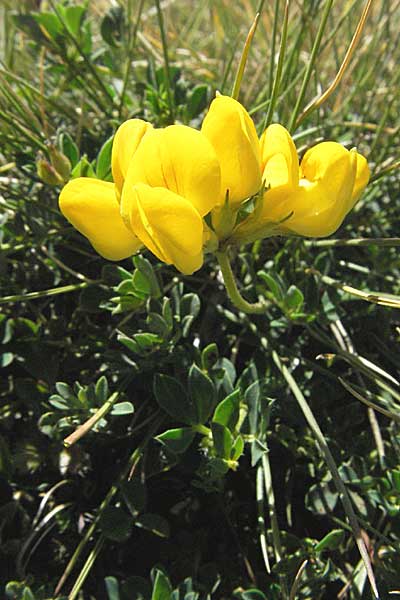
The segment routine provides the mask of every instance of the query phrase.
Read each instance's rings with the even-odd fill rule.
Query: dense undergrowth
[[[234,257],[234,268],[247,299],[268,298],[272,305],[265,315],[244,315],[230,305],[213,258],[196,275],[185,277],[146,254],[115,264],[103,260],[60,214],[57,202],[60,185],[69,173],[110,178],[111,137],[122,120],[138,115],[160,127],[176,120],[197,127],[216,90],[230,94],[245,37],[257,10],[256,2],[123,2],[0,2],[0,278],[1,286],[0,341],[0,580],[7,598],[107,598],[111,600],[279,599],[372,598],[366,573],[324,444],[328,445],[355,512],[381,599],[400,596],[400,459],[399,410],[400,323],[399,190],[399,2],[374,1],[353,56],[336,91],[319,106],[306,107],[328,87],[338,71],[366,3],[307,0],[290,3],[286,45],[281,49],[284,1],[264,3],[239,96],[261,130],[267,122],[278,121],[290,128],[302,153],[320,139],[335,139],[366,154],[373,175],[367,190],[333,240],[270,239],[246,247]],[[305,408],[309,405],[324,435],[322,439]],[[78,429],[91,418],[90,427]]]

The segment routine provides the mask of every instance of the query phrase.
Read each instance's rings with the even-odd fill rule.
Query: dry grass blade
[[[356,387],[352,385],[343,378],[339,377],[339,380],[344,387],[348,391],[357,399],[370,408],[399,423],[400,423],[400,412],[397,414],[382,407],[378,404],[366,398],[366,397],[354,388]],[[365,389],[361,391],[366,391]]]
[[[326,90],[319,96],[310,102],[298,119],[296,123],[296,129],[304,119],[314,110],[322,105],[334,92],[339,85],[345,74],[365,27],[366,22],[372,6],[372,0],[367,0],[354,34],[341,65],[334,79]]]

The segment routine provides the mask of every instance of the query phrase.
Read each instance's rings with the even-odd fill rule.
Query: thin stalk
[[[268,452],[265,452],[262,456],[262,463],[265,491],[267,499],[270,518],[275,558],[277,564],[281,561],[283,553],[279,527],[277,517],[275,497],[272,481],[272,476]],[[279,576],[281,585],[281,589],[283,600],[285,600],[288,596],[287,582],[284,573]]]
[[[298,115],[306,93],[307,89],[314,67],[317,56],[325,29],[328,18],[333,2],[333,0],[327,0],[318,31],[312,49],[310,58],[304,77],[300,91],[293,111],[290,120],[288,128],[291,133],[294,130]]]
[[[264,513],[265,509],[264,504],[264,489],[263,491],[264,483],[264,477],[263,472],[261,464],[257,469],[256,482],[256,497],[258,512],[258,521],[259,533],[260,545],[263,558],[266,570],[269,575],[271,571],[269,560],[267,546],[267,539]]]
[[[268,96],[270,97],[272,96],[274,81],[275,56],[275,52],[277,31],[278,18],[279,12],[279,8],[280,0],[275,0],[273,24],[272,29],[270,54],[269,77],[269,81]]]
[[[131,69],[132,61],[131,55],[135,46],[139,24],[143,10],[145,0],[140,0],[137,17],[133,31],[134,32],[130,32],[130,36],[128,48],[128,54],[126,66],[124,76],[122,89],[120,97],[119,108],[118,110],[120,119],[122,112],[126,91],[128,84]],[[130,21],[130,14],[127,19]]]
[[[164,61],[164,70],[167,86],[167,95],[171,122],[173,123],[175,119],[175,110],[174,99],[172,93],[172,86],[171,81],[169,60],[168,53],[168,45],[164,27],[164,22],[161,8],[160,4],[160,0],[155,0],[158,21],[162,44],[163,53]]]
[[[12,129],[16,129],[28,140],[33,144],[42,150],[47,156],[48,150],[45,144],[38,138],[34,136],[21,125],[15,118],[13,119],[8,115],[4,111],[0,110],[0,116]]]
[[[280,45],[278,61],[276,73],[273,84],[270,103],[264,124],[264,129],[266,129],[272,120],[275,107],[280,87],[283,65],[285,54],[287,39],[288,20],[289,2],[290,1],[286,0],[283,25]]]
[[[370,584],[375,600],[379,600],[379,595],[369,555],[362,536],[361,531],[348,491],[341,478],[338,469],[322,432],[305,398],[293,377],[285,365],[283,365],[277,353],[273,351],[272,356],[275,363],[285,379],[291,391],[295,397],[302,412],[316,440],[334,481],[337,490],[341,498],[342,503],[353,532],[354,537],[365,566]]]
[[[400,168],[400,160],[396,160],[395,162],[384,168],[379,171],[372,176],[370,180],[370,184],[378,180],[382,177],[390,173],[395,170]]]
[[[393,295],[380,292],[366,292],[353,287],[338,281],[328,276],[321,273],[313,268],[308,268],[306,272],[317,276],[323,283],[340,290],[352,296],[371,303],[392,308],[400,309],[400,296]]]
[[[342,63],[334,79],[325,91],[308,105],[298,119],[295,126],[297,128],[302,121],[313,111],[321,106],[331,95],[336,89],[340,83],[349,65],[365,26],[372,4],[372,0],[367,0],[353,36],[345,55]]]
[[[83,282],[78,284],[72,284],[35,292],[31,292],[24,294],[5,296],[0,299],[0,304],[12,303],[29,301],[56,295],[72,292],[83,289],[89,286],[88,282]]]
[[[6,69],[3,62],[0,59],[0,77],[4,78],[9,78],[16,82],[16,83],[20,84],[20,90],[23,86],[28,90],[37,95],[39,99],[45,100],[48,104],[59,110],[63,111],[63,114],[67,114],[71,119],[75,119],[76,115],[65,103],[63,104],[58,102],[52,98],[42,94],[39,90],[29,83],[14,73],[11,72]]]
[[[391,247],[400,246],[400,237],[396,237],[394,238],[364,238],[342,239],[313,240],[305,240],[303,244],[307,247],[327,247],[325,248],[343,246],[361,246],[359,247],[374,245],[382,247]]]
[[[295,600],[298,589],[299,589],[302,575],[308,563],[308,559],[305,559],[301,564],[297,572],[290,591],[289,600]]]
[[[75,566],[87,544],[91,538],[97,526],[99,520],[104,510],[110,503],[118,491],[120,483],[131,473],[139,461],[147,444],[159,428],[164,418],[164,416],[154,420],[153,426],[148,433],[142,442],[132,453],[127,463],[119,476],[117,483],[113,484],[101,504],[95,518],[87,530],[83,538],[77,547],[58,583],[55,590],[54,595],[58,596],[67,578]],[[80,575],[73,586],[77,593],[81,589],[77,585]],[[93,566],[93,561],[90,566]]]
[[[116,392],[112,394],[96,412],[96,413],[89,418],[86,422],[81,425],[71,434],[64,439],[64,445],[67,449],[74,444],[85,435],[104,417],[105,417],[112,408],[114,404],[119,397],[119,393]]]
[[[90,553],[80,574],[75,583],[73,588],[68,596],[68,600],[75,600],[79,593],[88,575],[103,546],[105,541],[104,535],[100,536],[91,552]]]
[[[248,56],[251,44],[256,30],[260,15],[260,13],[258,12],[248,33],[244,46],[235,79],[231,95],[234,99],[238,100],[242,80],[247,61]]]
[[[227,250],[216,252],[216,256],[219,263],[227,293],[232,303],[241,311],[250,314],[264,314],[268,307],[268,303],[261,301],[255,303],[251,303],[244,299],[240,293],[237,286],[228,255]]]

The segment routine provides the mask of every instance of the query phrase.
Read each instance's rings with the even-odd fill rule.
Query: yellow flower
[[[220,167],[211,143],[199,131],[183,125],[172,125],[166,128],[150,131],[145,135],[130,163],[124,184],[121,200],[121,214],[126,225],[159,259],[168,264],[174,264],[178,270],[189,275],[201,267],[203,260],[203,245],[204,227],[203,218],[215,205],[219,199],[221,186]]]
[[[130,256],[138,250],[142,244],[134,232],[126,227],[120,214],[119,200],[129,163],[139,146],[144,135],[153,126],[139,119],[133,119],[127,121],[120,126],[115,135],[112,151],[112,171],[115,183],[111,183],[92,178],[80,177],[69,181],[62,190],[59,199],[59,204],[61,212],[80,233],[87,237],[97,252],[105,258],[116,261]]]
[[[97,252],[107,259],[117,261],[130,256],[140,248],[141,242],[125,225],[120,215],[120,208],[116,196],[114,184],[91,178],[79,177],[68,182],[61,192],[59,199],[59,205],[62,213],[80,233],[87,237]]]
[[[122,124],[115,133],[112,149],[112,173],[118,198],[120,198],[124,181],[127,173],[130,162],[139,146],[144,135],[153,128],[151,124],[140,119],[129,119]]]
[[[162,129],[153,129],[151,125],[139,119],[133,119],[122,124],[115,135],[112,151],[112,170],[114,183],[103,182],[92,178],[78,178],[69,182],[61,192],[59,202],[62,213],[77,229],[89,239],[95,249],[105,258],[116,260],[128,257],[144,245],[163,262],[174,265],[183,273],[189,274],[201,267],[203,260],[203,246],[212,235],[202,218],[220,201],[221,185],[220,167],[213,147],[206,137],[196,130],[182,125],[175,125]]]
[[[247,198],[257,193],[261,186],[260,148],[259,142],[253,121],[242,105],[231,97],[218,95],[213,101],[203,122],[201,130],[202,134],[208,138],[215,149],[221,169],[221,201],[229,194],[229,202],[231,206],[238,207]]]
[[[354,150],[349,151],[338,143],[329,141],[318,144],[306,152],[299,166],[296,148],[288,132],[281,125],[275,124],[268,127],[260,138],[262,174],[262,178],[267,188],[261,204],[254,213],[239,225],[234,234],[236,241],[254,239],[275,234],[295,234],[303,236],[322,237],[330,235],[340,226],[343,220],[359,198],[369,179],[369,170],[366,159]]]
[[[182,273],[191,274],[202,266],[204,247],[216,250],[219,239],[240,243],[275,234],[294,234],[319,237],[329,235],[338,228],[361,194],[369,179],[369,170],[366,160],[354,150],[349,151],[336,142],[323,142],[310,149],[299,164],[295,145],[288,132],[280,125],[271,125],[258,140],[253,121],[242,105],[232,98],[219,95],[214,99],[199,131],[183,125],[174,125],[157,130],[141,119],[128,120],[119,127],[114,138],[112,153],[112,171],[114,184],[91,178],[80,178],[70,181],[62,190],[59,201],[61,210],[66,217],[92,244],[101,255],[113,261],[128,257],[144,245],[163,262],[175,265]],[[254,211],[237,226],[238,212],[244,202],[253,197]],[[210,212],[215,234],[202,219]]]

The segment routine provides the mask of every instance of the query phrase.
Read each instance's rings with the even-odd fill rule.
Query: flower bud
[[[71,164],[68,158],[60,151],[52,144],[48,147],[50,159],[51,164],[57,173],[60,178],[62,183],[66,182],[69,178],[71,173]]]
[[[53,186],[62,185],[64,182],[63,178],[59,175],[55,168],[42,156],[39,156],[36,162],[36,166],[38,177],[45,183]]]

